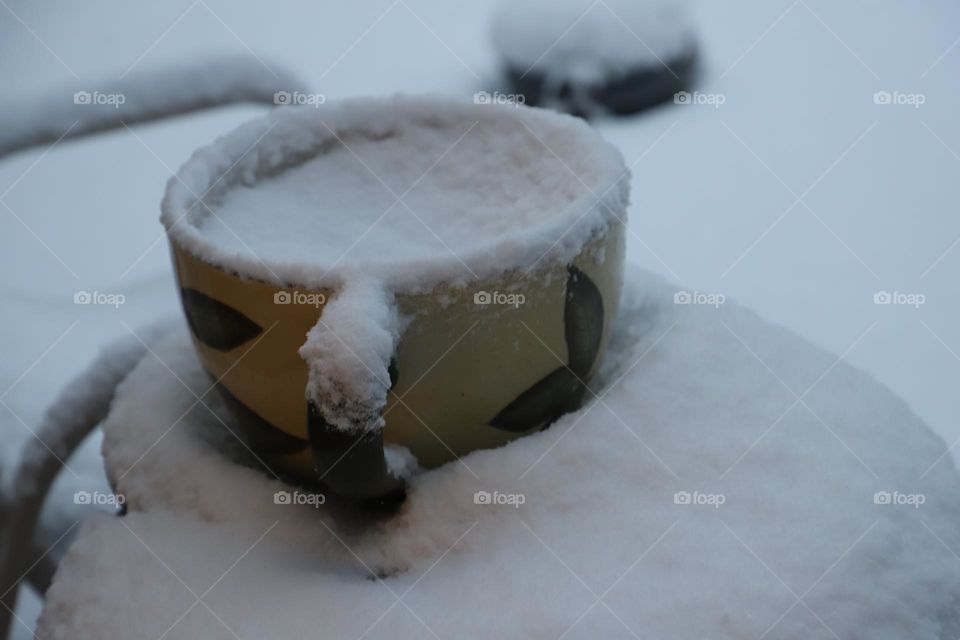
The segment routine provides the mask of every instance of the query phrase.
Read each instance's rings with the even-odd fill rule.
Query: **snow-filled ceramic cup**
[[[580,404],[590,393],[586,386],[605,349],[621,288],[628,175],[621,155],[581,120],[542,110],[510,105],[476,105],[447,98],[398,96],[301,107],[281,107],[198,150],[168,184],[162,207],[183,305],[197,353],[235,419],[230,427],[262,461],[298,480],[347,497],[377,499],[403,491],[405,476],[417,467],[430,468],[537,431]]]

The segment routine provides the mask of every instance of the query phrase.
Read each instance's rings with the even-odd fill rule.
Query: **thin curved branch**
[[[79,375],[68,384],[48,410],[36,432],[36,437],[26,445],[9,494],[5,499],[3,528],[0,532],[0,600],[3,606],[0,610],[0,638],[7,637],[12,613],[15,609],[19,583],[25,578],[35,579],[42,585],[52,572],[50,567],[42,568],[32,576],[28,574],[38,567],[30,567],[42,553],[35,554],[34,539],[44,501],[64,463],[96,426],[106,417],[116,389],[144,355],[146,348],[140,339],[130,338],[109,346]],[[164,331],[159,325],[142,333],[148,343],[155,341]]]
[[[219,56],[153,70],[135,69],[130,75],[95,83],[66,87],[39,97],[22,97],[0,104],[0,158],[34,146],[55,144],[59,141],[233,103],[275,104],[291,100],[275,99],[278,92],[304,91],[304,84],[292,74],[277,67],[269,67],[251,56]]]

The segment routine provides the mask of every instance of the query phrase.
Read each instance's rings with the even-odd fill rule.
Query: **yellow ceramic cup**
[[[317,108],[284,107],[241,127],[194,154],[167,186],[162,216],[168,235],[185,313],[200,362],[214,380],[235,420],[234,430],[263,461],[293,478],[351,498],[379,498],[403,490],[403,475],[412,457],[420,467],[433,468],[478,449],[497,447],[546,426],[566,412],[576,409],[590,393],[586,386],[605,349],[621,289],[628,176],[621,155],[580,120],[534,108],[472,104],[436,97],[394,97],[346,101]],[[429,127],[472,123],[477,134],[514,135],[514,144],[539,145],[571,183],[574,196],[544,212],[536,228],[521,228],[477,244],[477,249],[409,264],[355,265],[334,256],[318,256],[315,264],[271,263],[219,247],[198,230],[198,220],[213,213],[206,203],[240,184],[248,186],[331,149],[355,135],[389,136],[390,128],[414,123]],[[348,314],[358,279],[385,295],[387,322],[397,328],[382,368],[366,365],[365,342],[383,339],[382,318],[374,322]],[[351,385],[340,388],[330,351],[306,349],[307,334],[324,333],[332,350],[342,341],[341,358],[355,354],[369,371],[376,393],[351,396]],[[314,376],[331,378],[334,385],[314,384]],[[323,396],[336,388],[337,399]]]

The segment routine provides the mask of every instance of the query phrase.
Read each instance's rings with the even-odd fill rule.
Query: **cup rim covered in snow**
[[[335,256],[318,256],[310,262],[268,259],[222,247],[201,232],[196,222],[213,213],[206,202],[238,185],[251,186],[264,177],[271,177],[295,165],[314,158],[355,130],[382,136],[411,120],[453,126],[496,121],[518,123],[519,127],[500,141],[504,149],[516,144],[536,145],[578,189],[577,198],[554,209],[538,224],[515,229],[510,235],[483,241],[450,255],[408,264],[391,262],[363,266],[361,270],[399,290],[425,290],[440,282],[464,280],[464,263],[470,266],[470,280],[529,266],[534,262],[570,262],[590,238],[625,220],[630,174],[619,151],[581,119],[544,109],[514,104],[477,104],[445,95],[400,95],[354,98],[310,106],[280,107],[263,116],[247,122],[193,153],[167,184],[161,207],[161,220],[171,241],[205,262],[246,277],[314,289],[337,285],[356,266]],[[562,144],[545,143],[547,135],[560,136]]]

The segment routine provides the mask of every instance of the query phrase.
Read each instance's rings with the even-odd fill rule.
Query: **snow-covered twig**
[[[0,614],[0,638],[6,638],[11,613],[15,608],[19,582],[32,568],[35,532],[46,495],[67,459],[86,437],[106,416],[117,387],[146,353],[145,343],[133,337],[111,345],[102,351],[90,366],[67,385],[48,410],[36,432],[36,437],[27,444],[12,483],[3,499],[5,516],[0,534],[0,588],[3,592]],[[164,327],[157,326],[141,333],[147,343],[155,341],[164,331]]]
[[[66,87],[43,96],[6,101],[0,105],[0,157],[31,147],[107,130],[228,104],[248,102],[272,104],[289,102],[288,97],[305,86],[292,74],[275,66],[268,67],[251,57],[234,55],[208,58],[151,70],[137,71],[119,79]]]

